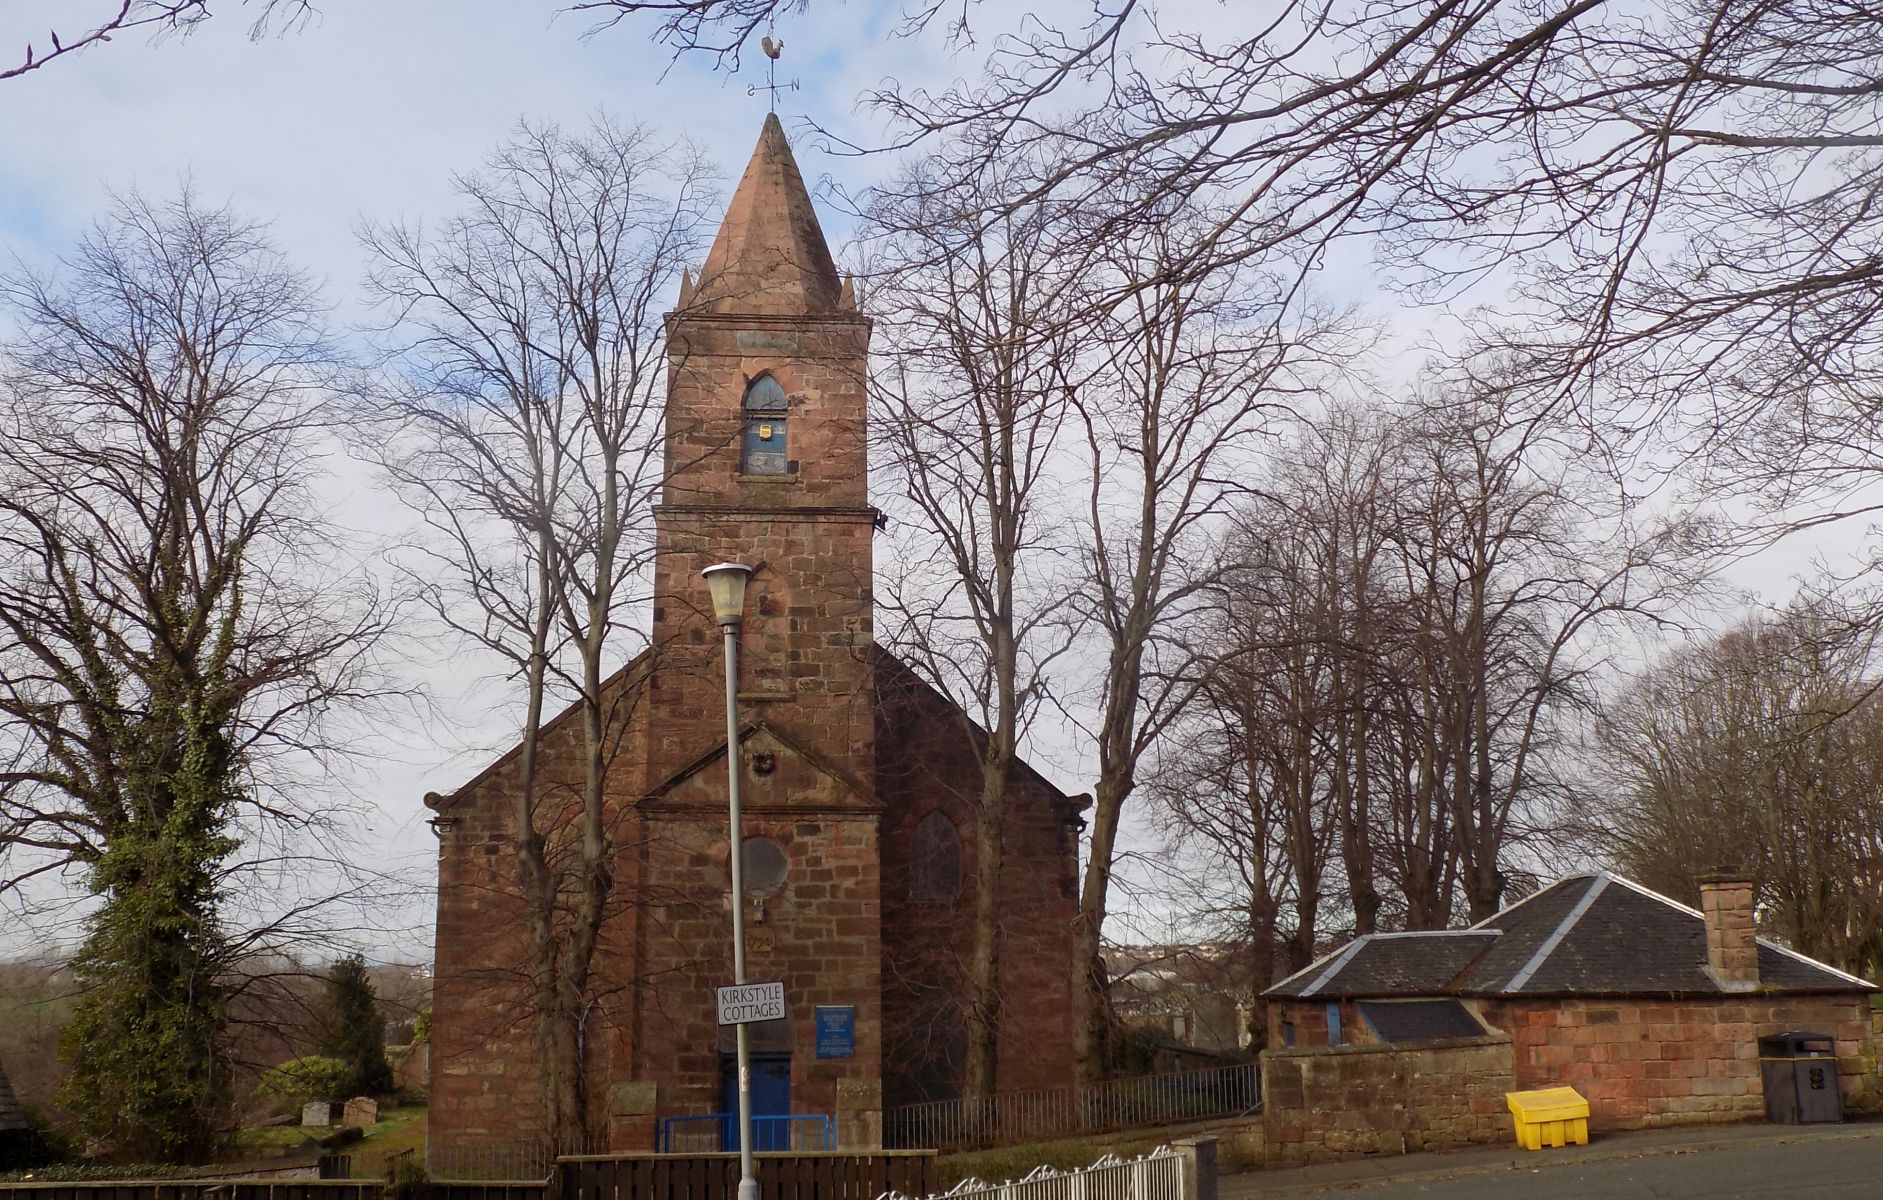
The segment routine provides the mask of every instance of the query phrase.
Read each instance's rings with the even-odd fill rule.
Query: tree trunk
[[[975,822],[977,878],[969,985],[969,1001],[965,1015],[966,1053],[963,1084],[964,1094],[972,1099],[994,1095],[997,1084],[1001,1000],[1000,973],[1001,910],[999,885],[1004,866],[1004,812],[1009,763],[991,749],[982,767],[982,790]]]
[[[1073,932],[1071,988],[1075,1086],[1084,1088],[1102,1079],[1106,1072],[1109,1027],[1102,946],[1102,928],[1106,916],[1111,868],[1123,802],[1130,786],[1127,780],[1101,778],[1096,788],[1089,851]]]

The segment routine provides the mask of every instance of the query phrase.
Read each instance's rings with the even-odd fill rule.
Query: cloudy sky
[[[203,196],[270,222],[279,245],[323,284],[341,325],[359,316],[359,223],[441,213],[451,207],[451,172],[472,169],[521,116],[578,125],[597,109],[695,139],[720,166],[728,189],[751,150],[768,103],[747,88],[763,81],[764,58],[753,53],[738,74],[722,73],[704,58],[679,61],[647,39],[648,26],[625,25],[585,38],[593,23],[582,14],[559,14],[560,0],[318,0],[318,15],[297,30],[249,41],[254,6],[223,0],[194,35],[157,41],[131,34],[0,85],[0,258],[46,267],[105,206],[110,190],[135,186],[161,196],[188,178]],[[889,167],[885,160],[828,155],[803,133],[807,116],[861,144],[881,131],[856,97],[887,78],[934,85],[973,71],[973,63],[951,57],[937,37],[897,38],[898,0],[825,0],[779,26],[786,48],[779,78],[802,83],[778,102],[813,187],[863,187]],[[449,788],[509,739],[503,685],[473,671],[447,669],[421,656],[415,667],[435,687],[436,715],[392,732],[355,778],[339,782],[371,816],[363,843],[375,865],[425,885],[433,848],[420,798],[427,790]],[[0,5],[0,59],[10,64],[52,25],[67,33],[116,0],[5,0]],[[429,914],[417,900],[392,907],[375,947],[387,957],[426,957]],[[336,512],[369,528],[385,507],[363,469],[336,467]],[[1072,791],[1084,790],[1075,754],[1043,765]],[[1804,555],[1795,549],[1745,577],[1787,577]],[[1225,19],[1213,0],[1171,0],[1204,21]],[[826,229],[839,244],[846,230],[840,211],[825,203]],[[1013,15],[1000,5],[978,11]]]
[[[742,166],[765,110],[765,96],[747,96],[765,60],[754,53],[737,76],[715,72],[709,59],[674,60],[644,37],[647,26],[624,26],[590,37],[587,15],[560,13],[558,0],[318,0],[318,14],[301,28],[251,44],[247,36],[254,7],[227,0],[192,36],[156,42],[130,34],[9,82],[0,98],[0,240],[28,258],[66,245],[115,187],[166,189],[188,174],[206,194],[273,221],[281,243],[327,278],[336,301],[353,291],[359,270],[352,232],[358,221],[434,211],[447,202],[451,172],[474,166],[521,115],[576,124],[596,109],[695,138],[731,174]],[[929,77],[951,68],[927,46],[892,37],[895,4],[826,4],[778,31],[787,44],[779,78],[798,78],[803,88],[780,98],[780,115],[862,129],[853,101],[860,87],[891,75]],[[44,46],[49,25],[70,33],[83,14],[116,7],[105,0],[9,0],[0,10],[0,55],[15,61],[29,39]],[[806,175],[853,182],[869,167],[806,150]]]
[[[767,61],[754,53],[736,76],[717,71],[703,58],[679,61],[646,39],[647,27],[622,27],[586,38],[594,23],[581,14],[561,14],[559,0],[318,0],[318,16],[296,30],[249,41],[253,9],[225,0],[192,36],[151,41],[133,33],[0,84],[0,259],[48,267],[103,209],[113,188],[169,194],[187,177],[205,198],[271,223],[278,245],[319,281],[342,324],[359,315],[361,262],[354,231],[362,221],[425,216],[450,209],[452,172],[474,168],[521,116],[578,126],[597,110],[695,139],[720,166],[728,190],[750,153],[768,105],[764,94],[747,95]],[[376,867],[425,882],[434,851],[420,796],[457,783],[514,731],[502,683],[474,671],[442,669],[420,646],[415,667],[436,690],[436,713],[385,739],[352,779],[332,781],[370,814],[360,851]],[[784,24],[779,79],[802,83],[778,101],[788,129],[799,131],[805,118],[862,135],[872,126],[853,104],[860,88],[891,75],[932,79],[959,68],[927,47],[893,37],[894,4],[848,3]],[[0,7],[0,57],[12,64],[52,26],[67,34],[116,4],[105,0],[6,0]],[[425,957],[429,917],[420,903],[395,905],[377,939],[387,956]],[[823,154],[799,136],[799,160],[813,186],[864,184],[882,164]],[[336,464],[336,512],[370,530],[380,510],[368,472]],[[844,236],[841,213],[826,217],[834,241]]]

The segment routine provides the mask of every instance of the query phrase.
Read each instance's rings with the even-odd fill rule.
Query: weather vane
[[[775,40],[768,34],[761,38],[761,48],[768,60],[768,81],[766,85],[748,84],[747,95],[755,95],[760,89],[768,92],[771,111],[775,113],[778,92],[785,90],[798,91],[799,83],[794,78],[785,84],[778,84],[775,77],[776,63],[781,55],[784,46],[783,39]]]

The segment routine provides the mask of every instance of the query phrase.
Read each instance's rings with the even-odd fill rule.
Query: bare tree
[[[1616,630],[1668,619],[1693,597],[1703,566],[1680,520],[1650,522],[1628,511],[1603,464],[1544,403],[1508,386],[1497,364],[1461,363],[1436,372],[1420,396],[1370,415],[1336,406],[1305,418],[1261,470],[1262,489],[1240,501],[1213,602],[1176,635],[1199,650],[1196,691],[1160,752],[1155,782],[1179,851],[1197,855],[1210,919],[1246,915],[1258,972],[1299,969],[1333,936],[1395,928],[1434,928],[1491,913],[1575,840],[1566,778]]]
[[[900,516],[907,532],[900,579],[880,580],[878,605],[894,614],[890,641],[913,667],[958,704],[982,768],[979,795],[972,798],[975,912],[967,985],[965,1089],[970,1096],[990,1095],[995,1085],[1000,1023],[1001,876],[1004,869],[1006,797],[1025,734],[1048,699],[1048,671],[1069,642],[1069,618],[1060,573],[1054,461],[1066,428],[1077,341],[1069,315],[1079,307],[1083,275],[1053,208],[1018,210],[987,234],[975,234],[986,206],[1001,193],[999,175],[941,188],[931,162],[919,164],[879,196],[869,215],[876,262],[872,302],[887,335],[874,422],[891,475],[907,498]]]
[[[1286,282],[1234,271],[1196,280],[1172,272],[1205,220],[1187,215],[1158,220],[1107,246],[1101,267],[1127,291],[1125,301],[1083,330],[1099,361],[1072,399],[1085,433],[1088,472],[1085,523],[1079,538],[1085,578],[1077,604],[1101,654],[1094,729],[1098,769],[1075,939],[1073,972],[1074,1046],[1079,1082],[1090,1083],[1103,1075],[1105,1014],[1101,941],[1125,808],[1137,786],[1139,766],[1183,707],[1198,678],[1183,631],[1193,610],[1208,603],[1216,556],[1211,543],[1259,462],[1255,444],[1272,413],[1325,386],[1327,360],[1353,348],[1351,336],[1323,314],[1297,312]]]
[[[1346,880],[1341,899],[1357,935],[1376,932],[1384,908],[1398,905],[1400,890],[1387,885],[1396,831],[1381,824],[1379,810],[1396,781],[1393,771],[1381,769],[1395,741],[1390,705],[1403,692],[1393,674],[1393,654],[1405,607],[1392,575],[1396,561],[1393,546],[1398,489],[1406,483],[1398,461],[1395,416],[1338,401],[1305,418],[1271,456],[1262,497],[1247,506],[1240,539],[1251,546],[1277,536],[1279,552],[1288,555],[1291,594],[1277,612],[1286,623],[1268,635],[1283,643],[1317,645],[1325,677],[1318,738],[1330,742],[1329,811],[1339,823],[1338,848]],[[1265,560],[1259,555],[1246,561],[1251,569]]]
[[[295,763],[335,753],[334,718],[384,693],[374,654],[391,612],[368,578],[345,568],[350,552],[319,506],[314,486],[331,431],[333,358],[311,286],[282,261],[258,227],[185,194],[167,203],[123,194],[54,275],[17,274],[0,284],[20,331],[0,363],[8,426],[0,458],[0,702],[8,763],[0,778],[0,891],[76,866],[102,901],[89,915],[77,973],[88,990],[66,1044],[75,1064],[70,1095],[92,1133],[154,1157],[203,1158],[227,1129],[229,1084],[223,1037],[232,965],[265,931],[230,928],[225,914],[245,875],[268,860],[252,844],[325,826],[332,814],[296,787]]]
[[[1339,828],[1328,787],[1330,742],[1318,733],[1329,707],[1326,642],[1313,627],[1318,574],[1306,528],[1273,510],[1257,520],[1245,508],[1225,541],[1238,547],[1212,588],[1216,607],[1192,615],[1182,633],[1210,653],[1190,663],[1198,683],[1158,749],[1149,789],[1160,801],[1189,896],[1176,899],[1183,908],[1249,944],[1252,993],[1311,961],[1327,931],[1327,918],[1339,919],[1332,870],[1339,851]]]
[[[1706,641],[1675,649],[1648,668],[1606,708],[1598,732],[1601,791],[1590,798],[1606,835],[1606,849],[1630,875],[1672,895],[1697,899],[1699,878],[1714,870],[1750,871],[1757,883],[1762,925],[1792,946],[1858,974],[1883,969],[1883,846],[1878,843],[1883,820],[1873,782],[1883,744],[1883,715],[1876,700],[1876,631],[1863,606],[1809,595],[1772,617],[1754,617]]]
[[[1394,673],[1406,611],[1396,570],[1394,520],[1404,476],[1398,471],[1396,417],[1336,401],[1298,418],[1253,474],[1261,486],[1237,501],[1235,520],[1220,538],[1221,574],[1212,592],[1216,604],[1180,633],[1198,652],[1199,691],[1159,759],[1159,776],[1180,779],[1212,760],[1222,798],[1177,796],[1166,781],[1159,788],[1180,848],[1207,848],[1199,871],[1239,879],[1255,949],[1253,990],[1309,963],[1328,936],[1375,931],[1402,918],[1414,904],[1398,887],[1396,829],[1390,819],[1403,736],[1391,701],[1403,691]]]
[[[1854,494],[1874,476],[1877,243],[1878,95],[1871,83],[1883,36],[1864,12],[1800,0],[1678,0],[1646,10],[1614,0],[1449,0],[1421,5],[1305,0],[1189,26],[1136,0],[1031,7],[1027,21],[990,44],[980,73],[936,92],[891,81],[868,96],[899,123],[892,145],[971,127],[985,157],[1019,155],[1035,168],[1010,202],[1030,204],[1047,195],[1112,211],[1115,232],[1180,199],[1205,195],[1228,205],[1215,236],[1195,242],[1188,269],[1205,273],[1223,260],[1293,257],[1307,273],[1334,239],[1373,238],[1403,284],[1437,298],[1508,266],[1535,320],[1500,329],[1580,412],[1565,411],[1618,442],[1651,432],[1705,452],[1693,465],[1705,495],[1733,489],[1771,504],[1774,520],[1744,536],[1765,539],[1807,523],[1870,512],[1874,502]],[[804,10],[809,0],[595,0],[616,16],[657,13],[675,44],[735,51],[775,14]],[[912,28],[942,24],[960,39],[979,3],[914,4]],[[1127,205],[1112,204],[1117,178],[1138,181]]]
[[[10,868],[3,887],[100,859],[127,819],[116,729],[148,708],[156,676],[181,662],[185,685],[226,687],[229,751],[246,781],[237,819],[253,832],[274,821],[305,827],[322,815],[295,802],[289,758],[335,751],[329,719],[387,692],[374,655],[390,613],[369,579],[342,566],[351,555],[310,490],[337,418],[330,389],[338,361],[320,326],[322,314],[310,285],[285,264],[258,227],[188,194],[160,203],[135,192],[120,197],[56,275],[13,275],[0,285],[20,330],[0,361],[9,430],[1,450],[4,574],[0,579],[0,713],[6,717],[8,770],[0,774],[0,857]]]
[[[1523,844],[1549,841],[1548,815],[1564,795],[1549,754],[1570,714],[1589,711],[1604,650],[1598,634],[1618,621],[1660,618],[1688,599],[1696,568],[1686,524],[1648,525],[1630,517],[1616,489],[1606,485],[1595,448],[1577,441],[1550,404],[1537,405],[1501,385],[1501,366],[1484,376],[1466,366],[1416,405],[1406,448],[1410,486],[1400,493],[1396,560],[1410,613],[1403,670],[1418,741],[1416,786],[1429,792],[1420,810],[1446,809],[1458,856],[1459,884],[1471,920],[1489,917],[1505,900],[1509,859]]]
[[[434,537],[418,582],[436,620],[524,680],[523,718],[510,832],[527,931],[529,1001],[541,1031],[544,1114],[550,1132],[566,1144],[580,1144],[591,1124],[581,1026],[595,987],[593,960],[613,896],[618,813],[607,801],[607,786],[640,687],[610,677],[645,631],[623,618],[646,593],[652,551],[652,506],[662,483],[666,337],[662,313],[668,290],[702,246],[711,172],[689,146],[599,118],[580,135],[525,122],[479,173],[456,180],[465,208],[434,235],[415,225],[368,228],[363,236],[374,263],[369,284],[387,310],[406,388],[383,399],[381,413],[400,430],[381,460]],[[547,770],[542,756],[546,721],[565,698],[580,712],[580,769],[568,780]]]
[[[0,80],[12,78],[43,67],[57,59],[113,40],[114,36],[145,29],[155,35],[186,34],[211,17],[207,0],[105,0],[96,7],[97,15],[62,36],[57,28],[48,30],[43,44],[27,41],[19,65],[0,69]],[[310,0],[259,0],[261,10],[251,27],[251,37],[259,37],[272,27],[296,24],[306,19],[312,12]]]

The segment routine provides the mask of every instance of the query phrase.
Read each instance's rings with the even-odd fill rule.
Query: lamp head
[[[708,584],[715,619],[722,627],[735,628],[742,624],[746,587],[754,568],[741,563],[726,562],[707,567],[702,572]]]

